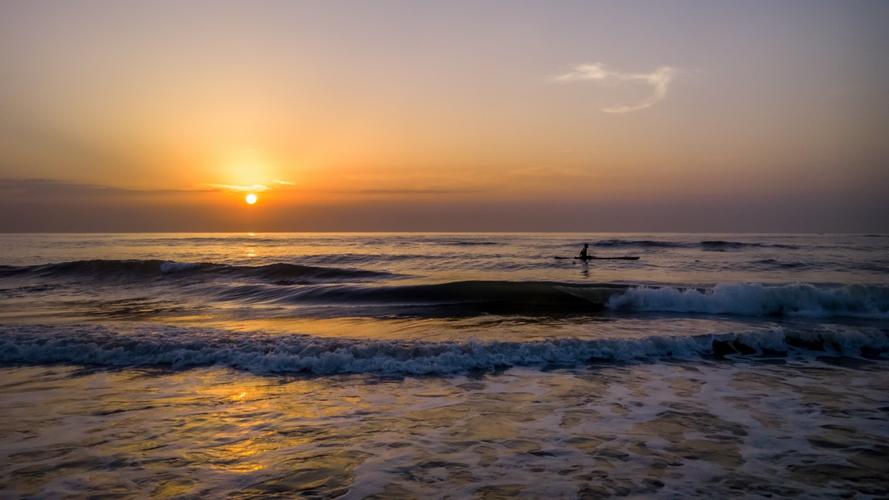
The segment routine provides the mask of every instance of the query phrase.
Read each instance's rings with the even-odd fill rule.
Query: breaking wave
[[[711,288],[655,287],[604,284],[590,285],[554,282],[462,281],[437,284],[410,285],[336,284],[319,286],[287,287],[263,285],[246,285],[225,288],[217,293],[222,300],[243,300],[255,303],[349,305],[356,312],[368,313],[361,306],[373,306],[393,314],[445,315],[476,314],[570,314],[655,312],[716,315],[720,314],[759,317],[801,317],[882,319],[889,318],[889,287],[857,285],[830,287],[807,284],[772,285],[736,283],[719,284]]]
[[[722,314],[761,317],[799,317],[889,319],[889,285],[826,286],[802,283],[778,285],[750,283],[723,283],[711,287],[647,286],[602,283],[598,284],[546,281],[477,280],[414,284],[391,279],[404,276],[382,272],[342,267],[326,267],[281,263],[258,266],[177,262],[158,260],[86,260],[30,266],[0,266],[0,278],[27,278],[13,281],[16,287],[0,289],[0,295],[10,297],[41,296],[60,285],[80,287],[92,300],[92,283],[155,288],[154,293],[167,297],[242,303],[332,307],[331,314],[405,314],[427,316],[491,314],[528,315],[659,312],[689,314]],[[768,259],[757,265],[780,266],[796,265]]]
[[[107,326],[34,326],[0,326],[0,362],[16,364],[62,363],[108,367],[160,367],[178,369],[215,365],[262,374],[301,373],[319,375],[341,374],[438,375],[519,367],[579,366],[590,363],[655,362],[659,360],[688,360],[737,356],[780,355],[826,355],[852,357],[885,358],[889,350],[889,333],[876,329],[825,329],[803,332],[792,332],[779,328],[763,331],[687,336],[653,336],[635,339],[612,338],[591,340],[563,339],[529,342],[490,342],[468,341],[437,342],[340,339],[297,335],[272,335],[260,333],[238,333],[220,330],[166,326],[138,327],[122,333]]]
[[[834,287],[821,287],[809,284],[794,284],[770,286],[759,284],[731,283],[733,284],[719,284],[709,289],[661,287],[634,287],[609,299],[608,308],[617,311],[640,311],[715,314],[733,314],[749,316],[790,316],[871,318],[878,319],[889,318],[889,287],[880,286],[853,285]]]

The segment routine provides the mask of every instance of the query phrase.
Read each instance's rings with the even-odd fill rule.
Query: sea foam
[[[214,329],[167,326],[114,327],[103,325],[32,325],[0,327],[0,363],[60,363],[114,367],[162,367],[176,369],[215,365],[262,374],[299,373],[322,375],[356,373],[392,375],[440,375],[480,370],[484,371],[517,367],[577,366],[592,363],[656,362],[660,360],[692,360],[710,357],[771,355],[817,355],[883,357],[889,352],[889,333],[875,328],[820,327],[816,330],[792,331],[781,328],[733,333],[681,336],[652,336],[643,338],[559,339],[523,342],[487,342],[474,340],[441,342],[374,340],[320,337],[305,335],[272,335],[260,332],[236,332]]]
[[[833,287],[820,287],[809,284],[794,284],[769,286],[761,284],[729,283],[716,285],[712,288],[634,287],[609,299],[608,308],[615,311],[640,311],[713,314],[733,314],[749,316],[849,317],[881,319],[889,317],[889,287],[857,285]]]

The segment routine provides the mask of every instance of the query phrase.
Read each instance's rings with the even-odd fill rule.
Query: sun
[[[245,197],[245,202],[249,205],[254,205],[258,200],[258,196],[254,193],[248,193]]]

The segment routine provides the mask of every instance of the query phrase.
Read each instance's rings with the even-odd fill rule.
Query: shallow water
[[[76,495],[392,497],[465,497],[655,495],[664,497],[885,495],[889,489],[889,377],[889,238],[879,235],[397,234],[141,235],[1,235],[0,253],[0,495]],[[597,261],[587,264],[551,257],[572,255],[585,240],[597,256],[640,255],[639,261]]]
[[[211,495],[300,494],[315,496],[503,497],[508,496],[645,495],[674,496],[797,495],[882,494],[889,485],[887,465],[889,382],[883,362],[846,366],[815,361],[803,363],[657,363],[547,371],[520,369],[476,376],[383,379],[354,376],[299,378],[262,377],[213,368],[174,372],[135,370],[110,371],[55,367],[3,369],[1,390],[6,406],[0,427],[2,491],[36,495],[93,494]]]

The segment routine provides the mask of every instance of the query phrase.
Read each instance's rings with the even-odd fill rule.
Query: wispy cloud
[[[669,85],[679,71],[675,67],[661,66],[649,73],[632,73],[622,72],[610,69],[602,63],[576,65],[571,71],[555,76],[553,80],[560,83],[568,83],[588,81],[594,81],[609,84],[613,84],[625,82],[649,85],[652,89],[652,95],[638,102],[631,104],[621,104],[605,107],[600,110],[607,113],[621,114],[640,110],[650,107],[666,97]]]
[[[289,187],[296,186],[294,182],[279,179],[271,181],[271,186],[266,184],[257,184],[245,185],[227,184],[215,183],[203,184],[202,186],[215,190],[239,192],[263,192],[275,189],[285,189]]]
[[[594,174],[586,170],[575,168],[560,167],[549,165],[539,165],[515,169],[510,172],[513,175],[524,177],[530,177],[534,178],[543,177],[549,178],[562,177],[572,177],[579,178],[594,177]]]
[[[484,191],[480,189],[463,189],[455,188],[451,189],[447,188],[433,188],[403,189],[394,188],[392,189],[368,189],[353,191],[352,192],[363,194],[378,194],[401,195],[434,195],[457,194],[479,193]]]
[[[261,184],[245,185],[217,184],[204,184],[209,188],[226,191],[245,192],[261,192],[268,191],[270,188],[266,185]]]
[[[103,185],[73,182],[63,180],[39,178],[0,178],[0,197],[28,200],[40,200],[44,199],[55,200],[62,198],[79,197],[92,199],[110,196],[146,196],[213,192],[213,189],[132,189]]]

